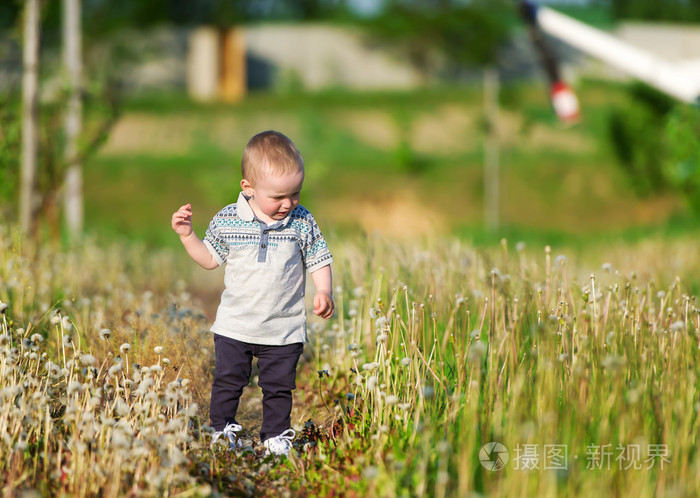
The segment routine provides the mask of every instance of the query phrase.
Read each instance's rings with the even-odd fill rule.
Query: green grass
[[[650,237],[636,242],[602,242],[578,252],[533,243],[516,249],[514,241],[474,244],[450,237],[400,243],[379,237],[333,239],[336,315],[329,323],[310,318],[310,341],[299,369],[292,422],[297,431],[294,454],[287,461],[264,456],[258,440],[260,390],[254,384],[245,392],[238,413],[247,450],[232,452],[210,446],[207,410],[214,354],[203,309],[218,285],[204,279],[181,251],[142,251],[141,245],[84,242],[67,251],[37,246],[0,227],[0,345],[0,425],[0,472],[5,492],[68,496],[183,495],[338,496],[539,496],[694,496],[698,492],[697,399],[700,264],[695,237]],[[505,445],[511,459],[501,471],[488,471],[480,462],[482,446],[493,441]],[[544,469],[545,448],[553,444],[568,451],[558,470]],[[636,448],[640,454],[627,453],[641,469],[624,469],[617,457]],[[524,468],[527,447],[540,458],[537,468]],[[611,451],[610,461],[594,467],[603,447]]]
[[[239,104],[198,104],[177,95],[161,94],[125,101],[124,117],[149,120],[156,147],[143,137],[135,149],[112,147],[108,153],[100,153],[85,164],[87,223],[88,232],[101,236],[135,238],[153,246],[176,244],[169,227],[170,214],[183,202],[192,202],[197,210],[196,229],[202,232],[213,213],[237,198],[240,156],[248,138],[262,129],[276,128],[290,135],[304,155],[308,172],[301,201],[322,220],[325,230],[350,234],[367,229],[356,221],[368,206],[399,206],[410,219],[426,203],[447,233],[483,233],[483,158],[484,120],[479,87],[429,89],[415,92],[379,92],[358,94],[336,91],[315,94],[275,95],[252,94]],[[607,115],[611,106],[624,99],[624,87],[583,80],[577,89],[583,110],[583,121],[571,128],[561,127],[550,110],[544,87],[537,85],[505,85],[501,93],[501,121],[505,136],[500,146],[501,170],[501,231],[518,230],[550,233],[554,237],[570,237],[572,233],[615,234],[624,229],[662,224],[669,215],[683,212],[683,206],[669,197],[654,201],[659,208],[644,207],[649,200],[636,198],[606,142]],[[169,126],[180,137],[168,147]],[[387,233],[399,231],[393,216]]]

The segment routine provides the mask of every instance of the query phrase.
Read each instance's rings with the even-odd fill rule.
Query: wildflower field
[[[60,496],[541,496],[693,496],[700,490],[698,370],[700,335],[700,252],[691,237],[603,245],[579,254],[504,240],[499,246],[479,247],[450,237],[410,243],[359,237],[333,241],[337,315],[326,323],[309,318],[310,341],[300,366],[294,408],[295,450],[288,459],[264,455],[258,440],[260,402],[254,377],[240,409],[248,447],[233,452],[210,443],[212,430],[206,424],[214,352],[203,295],[184,253],[146,250],[136,245],[86,241],[70,249],[31,245],[7,228],[0,228],[0,475],[3,496],[43,495]]]

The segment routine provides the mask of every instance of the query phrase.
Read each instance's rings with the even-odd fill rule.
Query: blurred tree
[[[669,186],[663,173],[664,142],[663,129],[665,121],[675,102],[671,97],[641,82],[634,82],[628,85],[628,97],[626,102],[610,109],[608,137],[622,167],[627,174],[631,184],[638,194],[644,196],[665,191]]]
[[[695,214],[700,215],[700,107],[686,104],[679,104],[670,112],[665,124],[664,136],[667,144],[667,152],[664,163],[664,171],[670,183],[684,195],[689,206]]]
[[[12,93],[8,92],[3,98],[0,104],[0,220],[17,219],[17,208],[19,200],[18,191],[20,172],[21,140],[21,118],[17,103],[12,98]]]
[[[84,22],[84,34],[86,38],[99,37],[126,27],[142,28],[160,24],[169,24],[183,26],[210,25],[228,27],[248,21],[263,20],[312,20],[342,18],[347,17],[351,11],[346,5],[348,0],[154,0],[83,0],[83,19],[90,22]],[[58,30],[61,22],[60,2],[52,1],[47,4],[44,19],[44,27],[48,30]],[[16,9],[9,8],[0,8],[0,23],[5,15],[9,20],[17,17]]]
[[[700,216],[700,107],[680,102],[642,83],[633,83],[629,85],[628,100],[610,111],[608,137],[622,167],[627,174],[631,184],[639,195],[646,196],[671,191],[682,195],[694,213]]]
[[[504,0],[475,0],[468,2],[457,0],[387,0],[384,10],[378,15],[366,21],[366,24],[377,37],[386,41],[398,43],[407,48],[411,61],[426,79],[434,71],[440,68],[449,71],[471,66],[482,67],[496,62],[499,50],[508,37],[510,24],[514,18],[514,7]]]
[[[627,19],[655,21],[696,22],[700,22],[700,0],[610,0],[610,7],[613,17],[619,20]]]

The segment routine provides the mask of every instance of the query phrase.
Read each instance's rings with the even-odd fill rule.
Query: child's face
[[[280,175],[262,174],[254,186],[244,178],[240,183],[244,191],[250,198],[249,202],[256,215],[264,221],[281,220],[298,205],[304,178],[304,171]]]

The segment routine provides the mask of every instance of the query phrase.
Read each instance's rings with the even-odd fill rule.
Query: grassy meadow
[[[87,236],[75,244],[27,241],[11,226],[0,222],[0,484],[3,496],[431,496],[695,496],[700,488],[698,362],[700,355],[700,255],[694,221],[668,223],[684,216],[683,204],[668,195],[639,200],[627,186],[604,141],[606,109],[624,96],[614,88],[590,83],[581,88],[584,120],[574,128],[562,128],[550,115],[542,89],[504,88],[501,119],[501,230],[483,230],[482,146],[485,128],[477,89],[382,95],[253,96],[237,106],[197,105],[165,96],[130,101],[104,148],[85,165]],[[201,236],[212,214],[236,198],[240,153],[251,134],[270,127],[288,133],[305,155],[308,170],[302,200],[319,219],[333,253],[336,315],[326,322],[309,315],[309,340],[299,367],[292,422],[297,434],[290,459],[265,456],[259,441],[261,403],[255,373],[238,409],[246,446],[234,452],[211,443],[212,429],[207,425],[214,354],[210,327],[223,285],[221,269],[207,272],[188,259],[168,225],[172,211],[187,201],[195,207],[195,228]]]
[[[20,496],[28,490],[51,496],[261,496],[541,496],[578,495],[691,496],[700,488],[697,438],[699,401],[697,390],[700,320],[696,297],[700,281],[700,257],[693,239],[649,240],[633,245],[618,245],[578,257],[551,248],[509,243],[479,248],[452,238],[404,244],[380,237],[335,242],[337,315],[329,322],[310,320],[311,341],[301,362],[293,414],[295,450],[288,460],[264,456],[259,446],[260,394],[254,378],[240,408],[248,446],[236,452],[210,445],[211,429],[206,426],[214,347],[204,309],[193,293],[196,279],[182,255],[167,249],[146,253],[137,246],[85,242],[69,251],[33,247],[5,229],[0,234],[0,277],[3,282],[0,329],[0,448],[4,496]],[[502,471],[488,443],[501,443],[509,456]]]
[[[240,157],[247,140],[260,130],[275,129],[285,132],[300,147],[307,166],[302,203],[311,209],[327,232],[332,230],[343,236],[380,231],[391,236],[455,235],[484,238],[484,139],[486,131],[481,89],[474,87],[428,89],[414,92],[354,94],[340,91],[305,95],[251,95],[238,105],[196,104],[171,95],[155,95],[126,102],[120,119],[103,148],[85,164],[87,230],[91,233],[141,240],[154,247],[177,245],[169,230],[170,213],[188,201],[195,207],[195,225],[201,232],[220,207],[236,200],[240,178]],[[606,138],[610,108],[626,100],[624,88],[590,81],[579,84],[583,120],[574,127],[564,127],[553,117],[544,86],[503,86],[498,123],[500,167],[499,233],[487,239],[496,243],[505,234],[514,239],[537,239],[542,243],[576,240],[658,229],[664,229],[670,216],[683,217],[683,203],[669,194],[638,199],[616,161]]]

